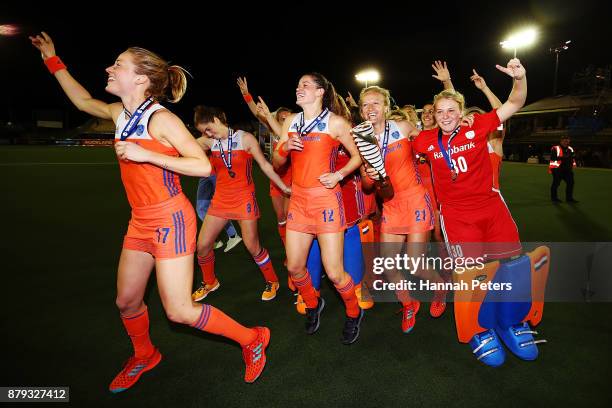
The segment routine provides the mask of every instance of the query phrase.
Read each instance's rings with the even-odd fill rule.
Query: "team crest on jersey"
[[[427,150],[427,151],[431,151],[434,150],[434,146],[432,145],[430,145]]]
[[[392,133],[392,137],[397,140],[400,136],[400,133],[398,131],[395,131]]]
[[[141,136],[144,132],[144,125],[141,124],[137,126],[136,133],[137,136]]]
[[[472,139],[475,137],[475,132],[472,130],[469,131],[465,133],[466,138],[471,140]]]
[[[232,144],[232,148],[237,148],[238,144],[236,141],[233,141]]]
[[[326,124],[323,122],[319,122],[317,125],[317,127],[319,131],[323,131],[326,127]]]

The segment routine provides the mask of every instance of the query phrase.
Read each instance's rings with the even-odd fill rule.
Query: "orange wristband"
[[[250,93],[246,93],[248,94],[244,94],[243,97],[246,103],[249,103],[253,101],[253,98]]]
[[[58,56],[54,56],[44,60],[44,62],[48,69],[51,74],[55,74],[57,71],[68,68],[65,65]]]

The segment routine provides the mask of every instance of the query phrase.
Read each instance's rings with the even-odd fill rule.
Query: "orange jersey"
[[[213,197],[213,202],[216,206],[229,208],[234,206],[237,201],[245,201],[251,198],[255,188],[252,177],[252,168],[253,156],[244,149],[243,142],[244,131],[239,130],[234,133],[232,138],[231,159],[231,167],[234,177],[230,177],[230,171],[223,160],[221,152],[225,155],[225,160],[229,162],[229,149],[228,151],[229,138],[215,140],[211,149],[211,163],[215,169],[217,177],[215,193]]]
[[[335,172],[336,161],[340,144],[338,140],[333,139],[329,132],[329,120],[331,112],[317,124],[313,130],[301,138],[304,147],[302,151],[298,151],[292,150],[290,155],[292,175],[292,183],[300,187],[305,188],[321,187],[322,186],[318,179],[321,174]],[[290,138],[298,135],[298,128],[303,117],[303,112],[295,115],[290,126],[288,135]],[[315,119],[304,122],[302,129],[306,129]]]
[[[399,193],[409,190],[421,191],[425,195],[425,190],[417,170],[411,143],[393,120],[388,120],[386,124],[385,130],[382,134],[376,135],[384,158],[384,166],[393,186],[395,193]],[[387,139],[387,144],[385,147],[385,139]]]
[[[493,188],[500,191],[499,179],[501,168],[502,157],[497,154],[494,150],[490,143],[487,143],[489,155],[489,158],[491,163],[493,178]]]
[[[132,208],[153,205],[167,200],[180,194],[182,190],[179,176],[173,172],[148,163],[141,163],[120,160],[119,162],[122,179],[129,203]],[[175,148],[166,146],[149,134],[148,125],[152,114],[161,109],[166,109],[161,105],[155,102],[144,112],[134,133],[124,141],[135,143],[148,150],[178,158],[179,154]],[[121,133],[129,120],[128,112],[124,110],[119,116],[116,124],[115,143],[121,139]]]

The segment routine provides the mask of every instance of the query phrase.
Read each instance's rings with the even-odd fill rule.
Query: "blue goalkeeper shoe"
[[[471,339],[469,343],[472,348],[472,351],[476,358],[483,363],[490,366],[495,367],[501,366],[505,361],[505,352],[496,333],[492,328],[488,330],[477,334]]]
[[[539,333],[531,329],[527,321],[519,324],[513,325],[506,328],[496,328],[496,331],[503,342],[512,353],[521,359],[529,361],[535,360],[538,356],[539,353],[537,344],[548,342],[545,340],[535,340],[533,335]]]

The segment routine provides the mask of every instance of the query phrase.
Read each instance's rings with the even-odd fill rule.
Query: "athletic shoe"
[[[317,307],[311,309],[306,307],[307,320],[305,326],[307,334],[311,335],[315,333],[318,329],[320,324],[320,317],[321,313],[325,306],[325,302],[323,298],[319,297],[318,300]]]
[[[225,248],[224,251],[226,253],[232,249],[242,241],[242,238],[238,235],[237,234],[233,237],[230,237],[228,240]]]
[[[219,240],[215,242],[214,249],[218,249],[222,247],[223,245],[223,241],[221,240]]]
[[[162,355],[156,347],[153,353],[149,358],[139,358],[132,356],[128,359],[120,373],[114,378],[109,387],[109,390],[113,393],[118,393],[126,390],[135,384],[143,373],[152,369],[161,361]]]
[[[359,307],[364,310],[370,309],[374,306],[374,302],[367,288],[364,284],[360,284],[355,286],[355,293],[358,300]]]
[[[353,343],[358,339],[360,331],[360,325],[365,313],[363,309],[360,309],[358,317],[354,318],[348,317],[346,318],[341,340],[343,345],[349,345]]]
[[[293,294],[297,297],[296,302],[293,303],[296,305],[296,309],[299,314],[304,315],[306,314],[306,305],[302,297],[299,293],[295,292],[297,293]]]
[[[214,282],[212,285],[205,284],[202,282],[200,287],[192,294],[192,300],[196,302],[206,298],[209,293],[215,291],[220,287],[220,283],[216,278]]]
[[[420,306],[420,302],[416,300],[412,300],[408,305],[402,307],[402,322],[401,327],[403,332],[407,333],[411,332],[414,327],[416,319],[416,315],[419,310]]]
[[[548,342],[545,340],[534,340],[533,334],[539,334],[532,329],[526,321],[506,328],[500,328],[498,326],[495,330],[508,349],[514,354],[521,359],[529,361],[535,360],[538,356],[538,349],[537,344]]]
[[[275,298],[280,285],[279,286],[279,282],[267,282],[264,290],[261,297],[261,300],[265,301],[269,301]]]
[[[505,360],[505,352],[494,329],[490,329],[486,331],[475,335],[469,343],[472,348],[472,352],[478,360],[485,364],[493,367],[497,367],[503,364]]]
[[[256,327],[254,328],[257,332],[257,336],[255,340],[242,348],[243,357],[246,367],[244,380],[248,383],[252,383],[258,379],[266,364],[266,357],[265,352],[270,340],[270,330],[266,327]]]
[[[430,315],[435,318],[440,317],[444,312],[446,308],[446,297],[447,291],[435,291],[430,307]]]

